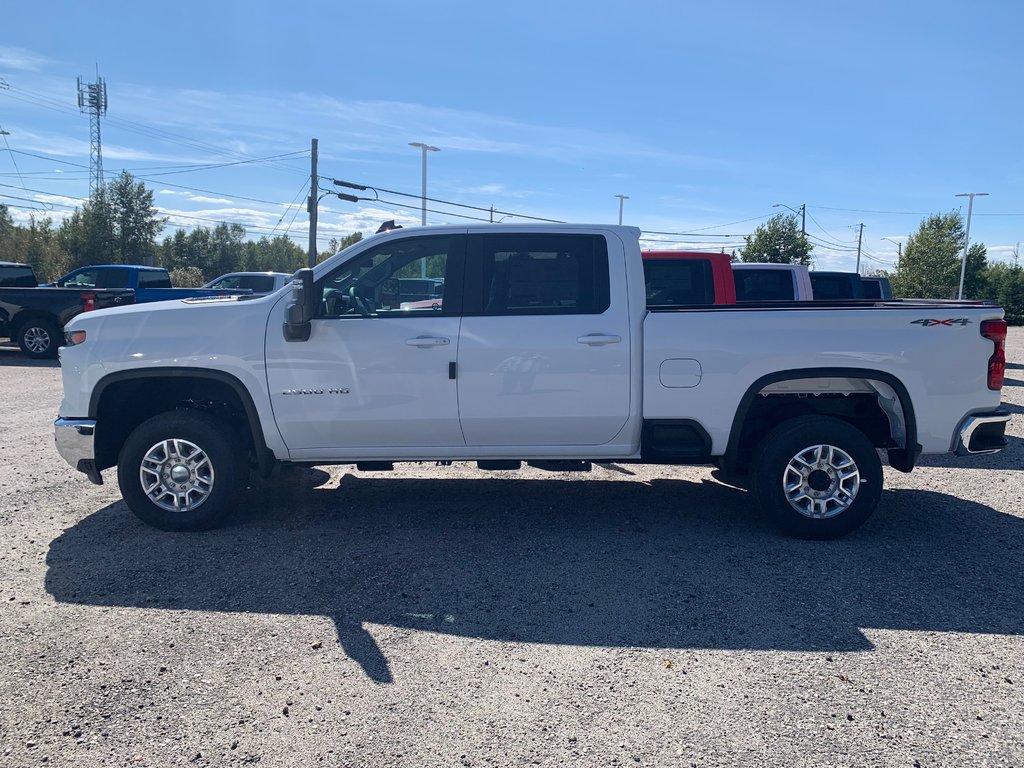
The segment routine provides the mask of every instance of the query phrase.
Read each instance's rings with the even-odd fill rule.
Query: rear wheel
[[[762,508],[774,517],[782,529],[790,535],[811,539],[834,539],[848,534],[864,523],[877,507],[881,495],[883,474],[881,462],[874,446],[860,430],[838,419],[821,416],[805,416],[786,421],[768,433],[758,447],[753,468],[754,488]]]
[[[177,411],[157,415],[139,425],[129,436],[121,450],[118,463],[118,483],[124,499],[132,511],[145,522],[161,530],[176,531],[193,531],[209,529],[221,525],[237,504],[247,478],[247,454],[230,425],[217,417],[202,413]]]
[[[60,330],[55,322],[44,318],[26,322],[19,328],[17,341],[23,353],[27,356],[34,359],[40,359],[56,357],[58,348],[60,344]]]

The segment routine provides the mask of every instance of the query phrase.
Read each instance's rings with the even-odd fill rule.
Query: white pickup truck
[[[71,466],[102,483],[101,471],[116,465],[121,494],[138,517],[163,530],[196,530],[218,525],[241,498],[252,468],[269,477],[277,464],[350,464],[384,471],[399,461],[476,461],[482,469],[516,469],[524,461],[542,469],[583,470],[595,462],[719,465],[726,477],[747,477],[762,507],[794,536],[831,539],[855,529],[874,511],[882,489],[881,449],[897,470],[911,471],[919,454],[981,454],[1002,449],[1008,413],[1000,409],[1006,327],[1000,307],[975,303],[838,305],[798,302],[647,310],[638,230],[625,227],[488,225],[396,230],[365,239],[319,265],[297,273],[292,285],[268,296],[189,300],[106,310],[78,316],[67,326],[61,357],[64,395],[55,429],[58,450]],[[424,275],[444,285],[437,300],[409,302],[401,279]]]

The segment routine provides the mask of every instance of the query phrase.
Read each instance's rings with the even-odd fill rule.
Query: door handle
[[[423,336],[407,339],[405,345],[423,348],[446,346],[450,344],[450,339],[443,337],[436,337]]]
[[[577,343],[592,346],[599,346],[620,343],[623,339],[617,335],[593,334],[577,337]]]

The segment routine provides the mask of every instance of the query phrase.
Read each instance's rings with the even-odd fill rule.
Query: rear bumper
[[[94,484],[102,484],[102,478],[96,466],[94,441],[96,425],[96,421],[84,419],[68,419],[58,418],[54,424],[56,445],[58,452],[71,467],[87,475]]]
[[[1004,435],[1006,426],[1010,418],[1008,411],[998,410],[990,412],[972,414],[964,419],[958,430],[954,448],[955,454],[960,456],[996,453],[1009,445]]]

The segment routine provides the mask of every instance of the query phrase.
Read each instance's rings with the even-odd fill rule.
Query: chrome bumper
[[[974,414],[966,418],[959,429],[955,445],[954,451],[958,456],[988,454],[998,452],[1008,445],[1005,435],[1005,428],[1010,419],[1010,413],[1001,410],[987,413]]]
[[[96,421],[83,419],[68,419],[58,418],[54,424],[56,445],[58,452],[71,467],[87,475],[94,484],[102,484],[102,478],[95,462],[94,438],[96,425]]]

